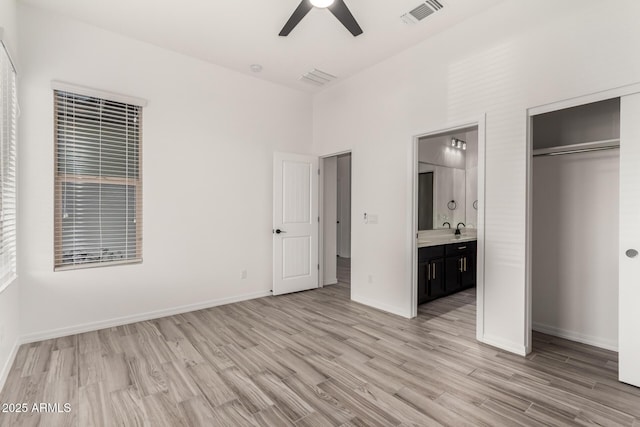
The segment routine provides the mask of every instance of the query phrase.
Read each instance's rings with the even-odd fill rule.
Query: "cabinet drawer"
[[[468,241],[464,242],[446,245],[445,252],[446,250],[446,255],[454,255],[462,253],[476,252],[477,245],[477,241]]]
[[[435,246],[419,248],[418,255],[418,261],[426,261],[430,259],[435,258],[443,257],[445,252],[444,244],[439,246]]]

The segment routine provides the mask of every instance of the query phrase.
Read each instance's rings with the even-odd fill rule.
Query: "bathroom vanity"
[[[418,241],[418,303],[420,304],[476,286],[476,262],[477,244],[475,236],[458,238],[451,237]]]

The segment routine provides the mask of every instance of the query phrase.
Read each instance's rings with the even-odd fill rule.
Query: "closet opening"
[[[547,354],[568,354],[578,346],[604,367],[617,370],[618,331],[619,319],[618,315],[620,184],[620,124],[621,102],[619,97],[531,116],[531,254],[531,344],[534,350]]]

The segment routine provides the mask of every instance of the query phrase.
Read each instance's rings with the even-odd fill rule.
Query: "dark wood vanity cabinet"
[[[418,259],[418,300],[420,304],[432,299],[436,298],[445,294],[445,277],[444,246],[434,246],[430,247],[419,248]]]
[[[449,244],[445,246],[446,261],[446,275],[445,290],[447,294],[455,292],[475,285],[476,279],[476,270],[475,266],[477,242],[462,242],[464,243]]]
[[[475,241],[419,248],[418,259],[418,300],[419,304],[475,286],[476,282],[476,251],[477,245]]]

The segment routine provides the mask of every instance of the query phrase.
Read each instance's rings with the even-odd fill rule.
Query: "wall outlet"
[[[241,271],[241,279],[246,279],[247,277],[247,271],[248,270],[244,269],[242,270]]]

